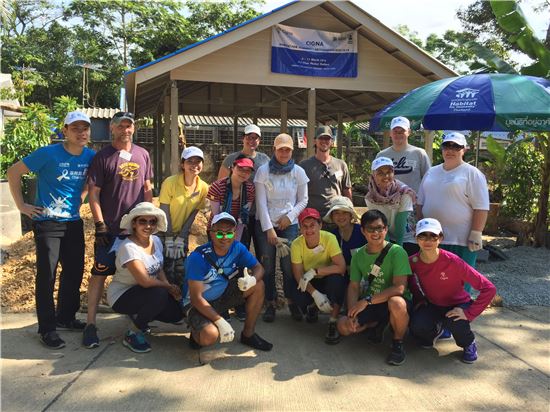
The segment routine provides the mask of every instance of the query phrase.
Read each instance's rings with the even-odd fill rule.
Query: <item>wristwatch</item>
[[[368,305],[370,305],[372,304],[372,295],[368,295],[366,296],[362,299],[368,303]]]

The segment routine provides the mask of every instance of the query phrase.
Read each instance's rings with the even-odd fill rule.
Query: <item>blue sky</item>
[[[450,29],[459,30],[461,26],[455,14],[458,8],[467,6],[475,1],[471,0],[355,0],[354,3],[392,29],[401,24],[407,25],[411,29],[419,34],[420,38],[424,39],[431,33],[442,35],[445,31]],[[550,17],[549,13],[534,14],[531,6],[541,4],[543,0],[523,0],[522,9],[537,36],[542,39],[545,37]],[[266,12],[288,3],[288,0],[267,0],[261,11]]]

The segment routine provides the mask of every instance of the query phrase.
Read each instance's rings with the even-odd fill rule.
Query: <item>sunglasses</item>
[[[126,117],[129,118],[134,119],[134,114],[130,112],[118,112],[113,115],[113,119],[118,118]]]
[[[441,147],[445,150],[458,151],[464,149],[464,146],[453,143],[443,143]]]
[[[365,226],[364,228],[367,233],[382,233],[386,228],[386,226],[379,226],[373,227],[369,226]]]
[[[324,168],[321,173],[321,177],[324,178],[330,179],[331,177],[331,175],[329,167],[326,165],[324,165]]]
[[[393,174],[394,176],[394,170],[392,169],[388,171],[384,172],[383,170],[379,169],[378,168],[375,172],[376,175],[382,177],[391,177]]]
[[[224,237],[227,239],[233,239],[235,235],[235,231],[226,231],[228,232],[220,231],[213,231],[214,234],[217,239],[223,239]]]
[[[156,218],[150,219],[140,218],[136,220],[137,223],[144,226],[148,225],[153,226],[157,225],[158,221]]]
[[[440,238],[440,234],[428,233],[425,232],[420,234],[417,237],[418,240],[427,241],[427,240],[436,241]]]
[[[248,134],[243,137],[247,140],[255,141],[253,140],[259,140],[260,138],[260,137],[254,134]]]

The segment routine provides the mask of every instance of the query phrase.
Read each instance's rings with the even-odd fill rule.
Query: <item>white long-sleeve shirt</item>
[[[296,225],[298,216],[306,206],[308,202],[307,184],[309,180],[303,168],[297,165],[295,165],[291,172],[279,175],[269,173],[269,163],[261,166],[256,172],[254,181],[256,190],[256,218],[260,220],[262,231],[266,231],[274,227],[277,221],[283,216],[287,216],[291,223]]]

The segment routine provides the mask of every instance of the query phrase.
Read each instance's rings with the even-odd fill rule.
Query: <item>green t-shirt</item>
[[[393,276],[410,276],[412,273],[406,251],[399,245],[393,244],[383,261],[379,276],[374,278],[371,284],[366,291],[362,291],[361,297],[368,295],[374,295],[392,286],[393,286]],[[366,281],[373,265],[379,253],[373,254],[369,254],[364,246],[359,249],[352,257],[350,269],[350,280],[357,282]],[[403,297],[410,300],[411,296],[407,286]]]
[[[295,264],[303,264],[304,272],[305,272],[313,268],[315,269],[332,265],[332,257],[342,254],[339,244],[334,234],[321,230],[320,233],[320,241],[318,246],[312,249],[308,248],[304,237],[301,235],[294,240],[291,245],[291,262]]]

